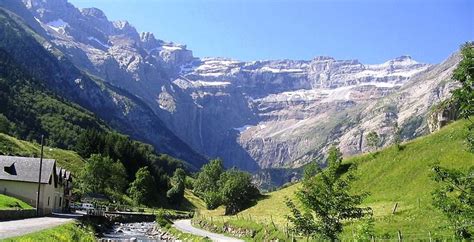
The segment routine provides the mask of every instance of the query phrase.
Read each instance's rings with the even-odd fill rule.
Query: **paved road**
[[[0,222],[0,239],[2,239],[19,236],[58,226],[67,223],[74,221],[74,218],[46,217],[41,217],[39,218],[33,218],[18,220],[8,221],[4,222]]]
[[[239,242],[243,242],[243,240],[240,240],[235,238],[229,237],[219,234],[214,233],[204,230],[193,227],[191,223],[191,220],[179,220],[175,221],[173,226],[180,230],[184,232],[189,233],[200,236],[209,238],[213,241],[228,241]]]

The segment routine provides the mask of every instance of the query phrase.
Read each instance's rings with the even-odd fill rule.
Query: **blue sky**
[[[102,9],[111,20],[126,19],[140,31],[149,31],[154,33],[157,38],[187,45],[197,57],[226,57],[242,60],[283,59],[311,59],[315,56],[326,55],[341,59],[358,59],[365,63],[379,63],[401,55],[410,55],[416,60],[429,63],[439,63],[459,48],[463,42],[474,39],[474,0],[468,0],[187,0],[68,0],[78,7],[96,7]]]

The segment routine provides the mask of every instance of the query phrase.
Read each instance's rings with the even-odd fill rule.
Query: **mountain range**
[[[427,119],[431,106],[449,97],[456,84],[450,80],[452,72],[460,58],[455,53],[440,64],[420,63],[408,56],[401,56],[380,64],[367,64],[354,60],[340,60],[325,56],[316,57],[311,60],[265,60],[245,62],[227,58],[198,58],[184,45],[158,39],[150,32],[139,33],[128,21],[110,21],[101,10],[94,8],[78,9],[65,0],[0,0],[0,5],[11,20],[2,22],[2,34],[11,28],[22,35],[15,38],[3,34],[1,48],[6,49],[15,59],[32,72],[34,64],[43,63],[44,72],[34,74],[47,81],[46,85],[61,95],[94,113],[113,127],[135,138],[153,144],[158,151],[175,156],[199,167],[209,158],[221,157],[227,167],[236,167],[255,172],[265,169],[298,168],[315,159],[321,159],[330,145],[337,144],[346,156],[368,151],[365,135],[375,130],[380,136],[380,146],[390,145],[393,141],[396,125],[400,128],[402,139],[408,140],[429,132]]]

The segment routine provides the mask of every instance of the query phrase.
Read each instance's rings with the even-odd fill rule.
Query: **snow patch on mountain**
[[[302,89],[293,91],[289,91],[276,94],[271,94],[266,97],[259,99],[254,100],[257,102],[311,102],[313,101],[328,102],[340,100],[350,100],[351,90],[362,87],[368,87],[372,86],[378,88],[393,88],[402,86],[402,84],[385,82],[370,82],[366,83],[362,83],[355,85],[345,86],[332,89]]]
[[[91,36],[87,38],[89,39],[89,40],[97,42],[97,43],[106,48],[110,48],[111,46],[107,44],[104,43],[98,39],[94,37]]]
[[[220,81],[192,81],[191,83],[196,87],[217,86],[224,86],[232,84],[230,82]]]
[[[244,132],[254,126],[252,125],[244,125],[244,126],[236,128],[232,128],[235,130],[239,132],[239,133],[243,133]]]
[[[65,29],[65,28],[70,25],[62,19],[58,19],[47,23],[46,25],[50,27],[50,28],[59,33],[60,33],[60,31]],[[38,22],[38,19],[37,20]]]
[[[295,69],[287,68],[289,69],[279,68],[279,69],[266,66],[262,68],[259,70],[262,72],[283,73],[302,73],[306,70],[300,69]]]

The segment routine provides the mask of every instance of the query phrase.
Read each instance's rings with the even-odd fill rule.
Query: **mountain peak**
[[[329,56],[317,56],[313,58],[313,61],[331,61],[336,60],[333,57]]]
[[[128,21],[124,20],[115,20],[117,21],[113,21],[114,26],[119,29],[123,30],[123,29],[132,27]]]
[[[140,38],[142,42],[147,42],[156,41],[156,39],[153,33],[149,32],[143,32],[141,33],[140,34]]]
[[[66,6],[69,4],[67,0],[22,0],[26,7],[29,8],[33,8],[49,6],[56,6],[54,7],[61,6]]]
[[[403,55],[388,61],[385,63],[383,64],[389,64],[394,65],[392,64],[401,65],[406,65],[404,66],[413,65],[420,64],[420,63],[414,60],[411,56],[407,55]]]
[[[85,16],[89,16],[94,17],[99,19],[103,19],[107,20],[107,18],[104,12],[101,10],[97,8],[84,8],[80,10],[83,15]]]

